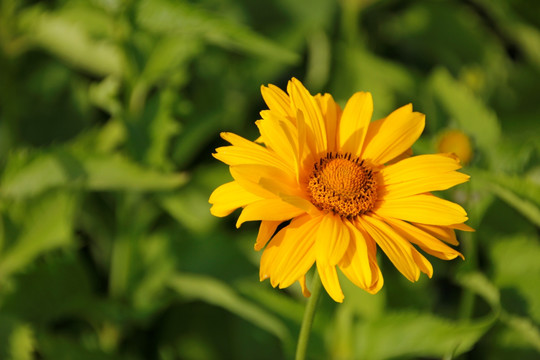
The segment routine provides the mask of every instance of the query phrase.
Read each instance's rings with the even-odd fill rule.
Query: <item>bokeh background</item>
[[[227,167],[211,157],[214,148],[226,144],[219,137],[220,131],[232,131],[253,140],[257,137],[255,123],[264,107],[259,85],[271,83],[283,88],[292,76],[299,78],[313,93],[330,91],[341,105],[356,91],[372,91],[377,119],[408,103],[427,115],[426,130],[413,149],[416,154],[450,150],[459,154],[472,181],[442,195],[465,206],[476,233],[459,233],[464,260],[446,262],[431,257],[436,275],[411,284],[379,253],[386,285],[378,295],[370,295],[342,280],[346,299],[340,306],[324,295],[315,322],[309,349],[309,359],[540,359],[540,2],[525,0],[458,0],[420,1],[390,0],[308,0],[286,1],[213,0],[191,1],[169,0],[0,0],[0,359],[135,359],[292,359],[305,302],[297,287],[280,291],[257,279],[259,255],[253,248],[257,227],[254,223],[235,230],[235,215],[222,220],[210,216],[208,198],[214,188],[230,179]]]

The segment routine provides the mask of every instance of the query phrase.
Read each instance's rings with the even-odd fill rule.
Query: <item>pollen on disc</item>
[[[372,209],[377,199],[376,188],[376,182],[372,170],[357,158],[352,158],[350,154],[337,154],[329,153],[326,157],[322,157],[318,162],[314,164],[307,186],[311,201],[316,206],[323,211],[331,211],[343,217],[352,218],[367,212]]]

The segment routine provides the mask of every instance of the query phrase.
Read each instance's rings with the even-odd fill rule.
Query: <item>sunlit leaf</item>
[[[208,193],[194,187],[194,186],[190,186],[174,193],[161,194],[159,198],[161,204],[165,210],[184,226],[192,231],[201,232],[209,229],[209,225],[216,222],[216,219],[212,217],[209,211],[208,198]]]
[[[302,320],[302,316],[305,308],[305,303],[300,303],[284,293],[273,289],[269,286],[265,286],[264,284],[254,283],[246,283],[248,282],[240,284],[239,290],[247,297],[269,310],[283,318],[300,325]]]
[[[194,58],[201,50],[201,44],[197,39],[186,36],[169,36],[159,39],[149,56],[147,63],[140,77],[149,84],[153,84],[158,81],[171,76],[171,72],[177,71],[181,71],[184,78],[187,77],[188,66],[188,61]],[[188,80],[186,78],[182,82]]]
[[[162,0],[142,0],[138,8],[137,19],[141,26],[155,32],[164,33],[177,33],[194,35],[221,46],[234,48],[261,56],[268,56],[277,61],[294,63],[299,59],[296,54],[276,44],[241,25],[227,20],[215,14],[209,13],[200,8],[185,2],[170,2]]]
[[[4,280],[10,274],[25,267],[40,255],[55,248],[70,246],[73,240],[73,220],[78,202],[77,197],[69,193],[56,191],[48,193],[25,204],[20,204],[16,209],[25,216],[21,221],[19,233],[17,237],[3,253],[0,258],[0,280]]]
[[[0,315],[0,358],[14,360],[30,360],[34,358],[33,354],[36,348],[36,343],[34,331],[29,325],[21,322],[12,317],[4,315]]]
[[[396,104],[396,95],[400,93],[410,93],[414,88],[414,79],[411,73],[399,64],[378,56],[358,46],[341,46],[336,48],[336,52],[341,54],[338,58],[339,67],[343,67],[343,71],[338,72],[332,81],[336,90],[334,95],[338,101],[344,101],[353,93],[359,91],[368,91],[373,93],[373,96],[376,100],[373,118],[380,118],[388,115]]]
[[[484,151],[489,152],[491,148],[496,146],[499,139],[501,131],[499,122],[494,112],[490,109],[464,85],[453,78],[448,71],[442,68],[438,68],[431,76],[431,85],[435,94],[447,113],[451,116],[452,120],[456,121],[460,128],[473,138],[480,148],[484,149]]]
[[[56,14],[52,12],[45,12],[38,8],[30,8],[21,15],[21,27],[27,34],[30,39],[36,44],[40,46],[76,67],[93,73],[97,75],[108,75],[113,74],[118,75],[122,75],[122,63],[120,51],[111,42],[94,39],[80,26],[75,21],[65,18],[60,14]]]
[[[221,307],[241,317],[259,327],[273,334],[284,342],[288,341],[290,335],[286,327],[279,319],[252,303],[241,297],[230,287],[216,279],[202,275],[188,274],[178,274],[170,279],[170,285],[180,295],[189,299],[197,300],[201,300],[213,305]]]
[[[530,319],[518,316],[512,315],[507,315],[502,319],[506,325],[515,331],[534,347],[540,353],[540,330]]]
[[[59,148],[29,156],[22,153],[13,155],[1,180],[0,195],[12,198],[20,198],[35,195],[47,189],[63,186],[70,188],[94,190],[119,190],[152,191],[172,189],[181,185],[185,180],[185,174],[164,174],[151,169],[145,168],[121,155],[92,154],[75,152],[65,149]]]
[[[139,309],[151,309],[161,305],[159,301],[168,284],[169,279],[173,274],[175,270],[175,265],[174,258],[171,254],[171,250],[168,245],[169,236],[165,233],[151,235],[139,244],[136,264],[134,264],[138,269],[137,273],[141,276],[136,283],[133,295],[134,306]]]
[[[121,84],[119,79],[115,76],[108,76],[100,82],[91,85],[88,94],[91,101],[96,105],[110,114],[114,117],[120,116],[122,109],[122,105],[118,97],[119,88]]]
[[[502,299],[507,311],[517,313],[522,315],[527,314],[540,323],[540,290],[536,284],[540,275],[540,246],[537,239],[516,235],[516,236],[504,238],[496,241],[490,249],[490,253],[494,266],[494,281],[501,289],[502,295]],[[527,312],[523,313],[526,308]]]
[[[174,136],[178,134],[181,126],[177,120],[172,115],[172,109],[175,102],[178,98],[173,90],[163,91],[158,99],[154,100],[159,102],[156,114],[150,120],[149,134],[150,138],[150,143],[145,157],[148,163],[160,169],[170,169],[174,168],[174,164],[169,159],[169,147]]]
[[[487,301],[494,309],[498,310],[500,307],[500,296],[499,291],[482,273],[478,272],[469,272],[471,273],[460,274],[457,278],[457,280],[462,286],[479,295]]]
[[[400,356],[412,356],[441,357],[451,354],[456,356],[470,350],[480,337],[487,332],[493,323],[493,317],[488,317],[484,319],[458,322],[442,318],[426,313],[400,312],[402,313],[388,313],[379,318],[370,321],[362,322],[358,324],[355,346],[356,357],[364,359],[388,359]]]

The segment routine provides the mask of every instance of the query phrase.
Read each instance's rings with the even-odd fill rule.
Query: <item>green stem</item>
[[[319,278],[318,270],[317,272],[316,268],[314,274],[311,284],[311,296],[308,301],[304,314],[301,327],[297,345],[296,354],[295,360],[304,360],[306,357],[307,346],[308,344],[310,332],[313,321],[316,308],[321,292],[322,284]]]

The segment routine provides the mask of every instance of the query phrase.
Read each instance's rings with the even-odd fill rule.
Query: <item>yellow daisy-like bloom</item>
[[[306,287],[305,275],[315,263],[325,290],[335,301],[342,302],[344,297],[338,279],[337,267],[353,283],[371,293],[377,293],[383,285],[383,278],[376,259],[377,244],[405,277],[411,281],[419,280],[420,271],[432,277],[433,267],[414,245],[430,255],[447,260],[463,255],[444,243],[458,245],[454,229],[472,231],[464,222],[468,219],[465,210],[455,203],[435,197],[429,192],[446,189],[468,180],[469,176],[455,171],[461,167],[457,158],[449,154],[422,155],[411,157],[410,148],[424,130],[425,115],[412,111],[412,104],[399,108],[385,118],[372,122],[373,102],[369,92],[356,92],[342,110],[330,94],[312,96],[299,80],[293,78],[288,84],[287,93],[272,85],[261,87],[263,97],[269,108],[261,112],[262,119],[255,122],[261,133],[258,144],[231,133],[222,133],[222,137],[232,145],[216,149],[214,156],[229,166],[234,180],[217,188],[210,197],[212,215],[224,217],[238,208],[243,208],[237,222],[237,228],[246,221],[261,221],[255,249],[265,249],[261,259],[260,280],[269,279],[273,287],[285,288],[299,280],[305,297],[310,295]],[[279,224],[285,225],[276,234]]]

